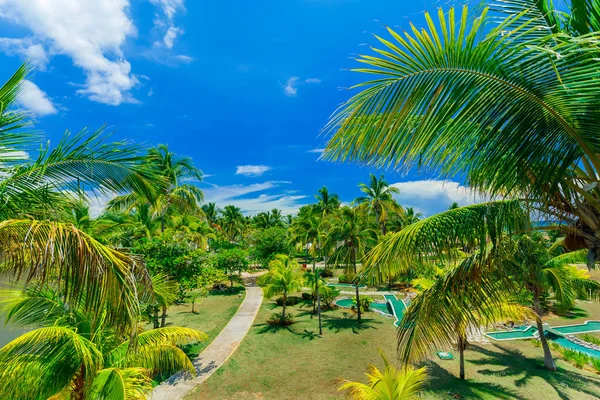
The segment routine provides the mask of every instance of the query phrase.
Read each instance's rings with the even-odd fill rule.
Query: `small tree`
[[[240,273],[248,268],[248,256],[247,252],[239,248],[224,249],[218,253],[216,253],[214,257],[215,267],[223,271],[227,275],[230,282],[230,287],[233,288],[233,283],[236,277],[242,274]]]
[[[259,278],[259,285],[262,286],[267,298],[271,298],[276,295],[282,294],[282,305],[281,322],[285,322],[285,317],[287,298],[290,293],[301,290],[304,283],[302,271],[298,263],[293,259],[286,255],[278,255],[273,259],[269,265],[270,269],[268,273]]]
[[[291,250],[287,229],[279,227],[272,227],[265,229],[260,229],[255,231],[251,238],[251,242],[253,245],[252,252],[254,257],[261,265],[266,266],[272,261],[277,254],[289,254]]]

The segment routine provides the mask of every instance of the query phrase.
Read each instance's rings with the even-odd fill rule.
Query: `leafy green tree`
[[[269,266],[270,268],[269,272],[261,276],[258,280],[259,285],[262,286],[267,298],[271,298],[276,295],[282,294],[282,311],[280,321],[285,322],[287,297],[291,293],[301,290],[304,282],[301,268],[294,259],[286,255],[278,255],[271,262]]]
[[[267,266],[272,259],[278,254],[289,254],[291,250],[289,243],[288,229],[277,227],[271,227],[269,228],[255,231],[250,239],[252,246],[252,251],[254,258],[260,262],[262,266]]]
[[[170,374],[183,370],[195,373],[195,368],[180,346],[208,339],[205,334],[189,328],[173,327],[161,328],[139,333],[134,337],[118,331],[101,319],[91,318],[85,309],[64,302],[59,292],[48,286],[31,286],[24,292],[14,290],[3,293],[1,305],[9,324],[36,328],[19,337],[0,349],[0,378],[4,384],[0,386],[0,397],[10,399],[69,398],[73,399],[102,398],[121,400],[146,398],[153,389],[151,381],[158,374]]]
[[[261,229],[265,229],[275,227],[284,227],[284,218],[279,209],[273,209],[273,210],[257,214],[253,219],[253,223],[255,227]]]
[[[240,248],[232,248],[230,249],[224,249],[216,253],[213,257],[213,262],[215,267],[223,271],[230,281],[230,287],[233,288],[234,280],[241,275],[241,272],[246,270],[249,264],[247,252]]]
[[[364,400],[366,399],[373,400],[406,400],[419,398],[419,395],[425,384],[427,379],[427,368],[423,367],[418,369],[409,366],[399,369],[392,365],[381,351],[380,351],[385,367],[383,371],[379,370],[375,365],[369,365],[366,375],[368,383],[349,381],[345,380],[338,390],[346,392],[346,399]]]
[[[230,243],[235,242],[236,238],[241,238],[243,231],[245,223],[243,214],[241,213],[241,209],[232,205],[228,205],[223,209],[220,224]]]
[[[399,189],[389,185],[387,181],[385,181],[382,174],[379,179],[374,175],[370,173],[370,179],[369,184],[360,183],[359,186],[364,195],[354,200],[355,204],[363,205],[367,207],[375,216],[376,221],[380,226],[382,234],[386,235],[386,222],[388,211],[399,212],[403,210],[393,198],[393,194],[399,194]]]
[[[219,215],[221,212],[220,207],[219,209],[215,202],[211,202],[204,204],[200,207],[210,225],[214,227],[218,224]]]
[[[588,248],[588,265],[591,269],[600,254],[600,226],[596,216],[600,211],[600,190],[598,186],[600,166],[600,126],[596,123],[600,117],[600,92],[593,83],[600,75],[595,61],[600,53],[595,39],[600,28],[597,1],[578,2],[572,1],[556,7],[551,0],[507,0],[487,3],[506,18],[498,24],[489,17],[487,8],[477,8],[471,14],[466,6],[459,13],[453,8],[438,11],[437,21],[427,12],[424,16],[428,26],[422,30],[416,28],[402,35],[387,27],[390,39],[377,37],[383,48],[373,50],[378,54],[358,56],[362,67],[355,70],[369,75],[366,82],[355,85],[361,89],[334,114],[326,129],[334,132],[323,155],[325,159],[350,161],[405,170],[420,166],[439,170],[442,176],[463,176],[470,187],[492,195],[527,197],[531,204],[562,222],[556,226],[568,235],[567,246],[571,249]]]

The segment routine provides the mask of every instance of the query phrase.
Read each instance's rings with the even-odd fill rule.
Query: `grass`
[[[226,291],[219,293],[210,292],[207,298],[199,298],[196,302],[195,309],[196,313],[191,313],[191,303],[187,303],[173,306],[168,309],[167,322],[167,326],[176,326],[192,328],[199,330],[207,334],[209,338],[207,341],[191,346],[187,347],[186,351],[190,356],[194,357],[207,347],[216,337],[226,325],[236,312],[243,300],[245,292],[242,286],[238,285],[233,288],[233,291]],[[152,325],[148,324],[146,328],[150,329]],[[240,299],[238,293],[242,294]]]
[[[377,349],[381,348],[391,359],[395,355],[396,335],[391,319],[369,312],[360,326],[351,311],[341,309],[323,313],[323,337],[318,337],[317,318],[311,319],[309,303],[288,308],[296,317],[296,323],[289,327],[278,328],[269,326],[264,323],[273,311],[279,310],[269,301],[265,301],[252,328],[236,352],[222,368],[185,399],[189,400],[217,399],[338,399],[342,397],[337,391],[339,378],[364,381],[364,372],[370,362],[382,367]],[[428,362],[431,376],[424,399],[448,399],[457,392],[461,399],[538,399],[542,393],[544,400],[561,399],[594,399],[600,391],[600,377],[590,372],[579,370],[562,360],[558,360],[559,373],[549,373],[543,367],[541,348],[536,348],[527,340],[472,346],[466,353],[466,382],[458,379],[458,360],[444,361],[437,359]],[[599,306],[583,304],[581,313],[594,314]],[[562,319],[561,324],[569,323]]]

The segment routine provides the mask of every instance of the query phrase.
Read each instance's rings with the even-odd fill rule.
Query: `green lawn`
[[[168,309],[167,326],[178,326],[196,329],[206,333],[209,337],[208,341],[191,346],[187,349],[188,353],[193,356],[198,354],[211,343],[226,325],[236,312],[243,300],[245,293],[243,286],[239,285],[235,287],[233,292],[228,291],[221,293],[211,293],[205,298],[201,298],[196,303],[195,309],[196,313],[191,313],[191,303],[182,304],[173,306]],[[151,324],[146,326],[151,329]],[[243,295],[239,298],[238,293]]]
[[[338,399],[342,397],[337,391],[337,379],[363,380],[365,367],[370,363],[382,364],[377,349],[381,349],[393,359],[395,352],[395,330],[390,319],[369,312],[362,325],[357,325],[354,317],[347,309],[324,313],[324,334],[322,338],[317,336],[317,320],[310,317],[308,304],[289,307],[296,317],[297,323],[288,328],[274,328],[263,323],[275,309],[271,301],[265,301],[247,337],[227,363],[186,399]],[[559,374],[550,374],[543,369],[541,349],[535,347],[528,341],[514,341],[472,347],[466,354],[467,382],[458,381],[458,360],[446,361],[435,360],[428,363],[431,376],[424,399],[452,399],[448,392],[459,393],[463,399],[496,399],[501,398],[538,399],[543,395],[543,400],[562,399],[595,399],[600,392],[600,376],[577,369],[558,359]],[[589,308],[597,309],[598,305],[585,304],[580,308],[589,316]]]

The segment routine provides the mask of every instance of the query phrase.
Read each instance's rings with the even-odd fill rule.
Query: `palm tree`
[[[339,212],[332,221],[328,239],[331,246],[335,246],[335,250],[333,256],[334,260],[341,260],[345,261],[347,268],[353,268],[357,303],[360,306],[359,289],[360,279],[357,269],[357,262],[361,261],[363,257],[369,249],[377,243],[377,232],[372,228],[367,216],[358,208],[342,207]],[[358,306],[357,321],[361,322],[361,307]]]
[[[270,271],[259,278],[258,283],[262,286],[267,298],[271,298],[276,295],[282,294],[282,305],[281,322],[285,321],[285,317],[287,298],[289,294],[301,290],[303,286],[304,282],[301,269],[297,262],[292,258],[286,255],[277,255],[269,264]]]
[[[380,352],[384,362],[385,369],[381,371],[374,365],[370,364],[366,374],[368,383],[366,384],[360,382],[346,381],[340,386],[339,391],[346,391],[346,399],[364,400],[362,399],[377,400],[405,400],[419,398],[419,394],[423,387],[427,379],[427,368],[423,367],[418,369],[409,366],[399,369],[392,365],[381,351]]]
[[[339,209],[341,202],[338,195],[329,193],[329,192],[326,186],[324,186],[318,190],[318,194],[315,197],[317,201],[317,205],[323,217],[326,215],[333,213]]]
[[[378,38],[384,49],[373,49],[378,54],[359,56],[358,61],[366,67],[354,70],[370,75],[367,82],[356,85],[360,90],[336,112],[326,128],[333,133],[324,154],[324,159],[353,161],[365,164],[406,170],[421,166],[440,171],[442,176],[464,176],[468,185],[485,193],[530,198],[532,205],[541,208],[552,218],[562,222],[555,227],[570,235],[566,243],[572,250],[584,247],[589,249],[588,265],[591,269],[600,254],[600,190],[599,186],[600,158],[600,126],[596,123],[600,117],[600,92],[594,83],[600,76],[595,60],[600,55],[595,41],[600,25],[597,13],[600,8],[598,1],[568,2],[556,9],[550,0],[506,0],[501,2],[489,2],[494,10],[505,14],[506,18],[497,25],[492,24],[487,8],[478,8],[471,14],[466,6],[459,13],[453,8],[438,11],[437,21],[426,12],[427,27],[421,31],[416,27],[402,35],[387,27],[390,39]]]
[[[218,221],[219,215],[221,212],[220,207],[219,209],[215,202],[211,202],[204,204],[201,206],[201,210],[202,210],[207,220],[211,226],[216,226]]]
[[[245,223],[243,214],[241,213],[241,209],[232,205],[227,205],[223,210],[220,224],[226,235],[230,243],[234,242],[236,238],[242,234]]]
[[[284,218],[280,210],[274,209],[271,211],[263,212],[256,215],[253,219],[253,223],[256,228],[262,229],[266,229],[272,227],[284,227]]]
[[[0,378],[4,383],[0,388],[0,397],[14,399],[64,398],[81,399],[87,398],[134,399],[146,398],[152,390],[151,380],[155,375],[172,373],[182,370],[195,374],[195,368],[180,346],[206,340],[206,335],[193,329],[176,327],[161,328],[140,333],[133,337],[119,332],[104,322],[90,317],[84,309],[64,302],[60,292],[49,286],[40,285],[30,286],[24,291],[12,291],[3,293],[2,304],[8,323],[37,328],[19,337],[0,349]]]
[[[382,234],[386,235],[386,220],[388,211],[392,210],[397,212],[402,210],[393,198],[393,194],[398,194],[400,189],[390,186],[384,179],[382,174],[379,179],[375,175],[371,174],[369,184],[360,183],[359,186],[361,190],[365,195],[354,200],[354,203],[366,206],[370,211],[374,213],[376,221],[380,225]]]
[[[523,236],[514,242],[508,240],[505,244],[505,252],[510,255],[503,258],[502,267],[508,270],[519,282],[525,286],[525,290],[530,293],[538,332],[544,353],[544,364],[549,371],[557,371],[547,340],[542,323],[543,310],[541,304],[542,297],[547,297],[550,293],[555,297],[558,310],[568,310],[573,306],[576,298],[580,297],[587,298],[592,297],[596,299],[600,299],[600,282],[581,277],[572,273],[571,264],[586,262],[586,254],[581,251],[563,254],[555,257],[551,256],[545,247],[528,236]]]

